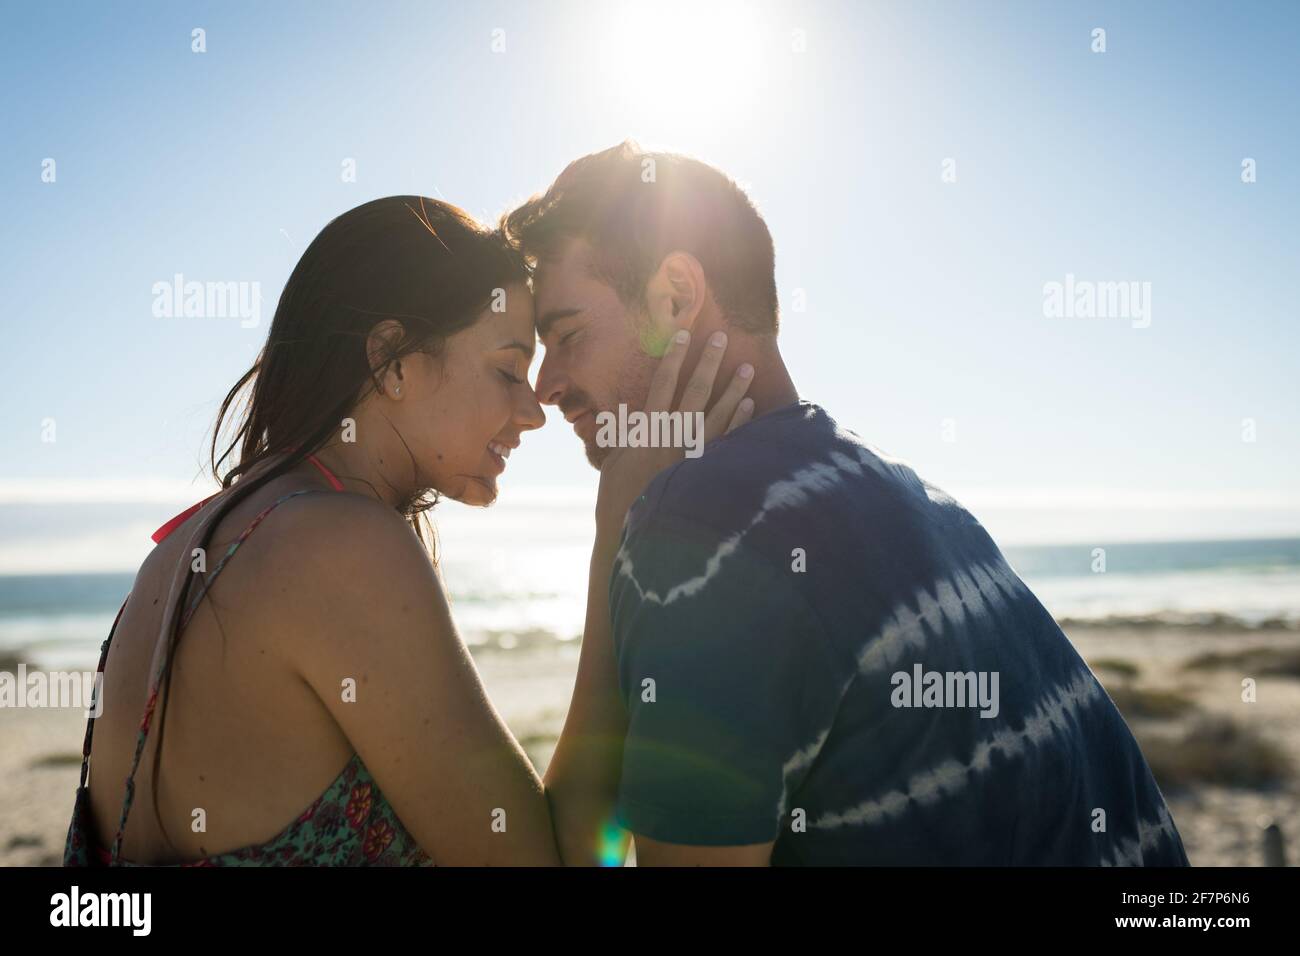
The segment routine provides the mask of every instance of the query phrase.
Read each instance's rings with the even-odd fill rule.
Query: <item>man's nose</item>
[[[542,404],[553,405],[558,405],[565,392],[565,378],[559,363],[551,354],[547,353],[542,362],[538,372],[535,389],[536,397]]]

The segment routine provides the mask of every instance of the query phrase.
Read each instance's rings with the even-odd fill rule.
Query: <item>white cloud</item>
[[[212,482],[186,482],[177,480],[138,478],[112,478],[108,479],[0,479],[0,504],[63,504],[76,503],[99,504],[151,503],[171,503],[200,500],[218,490]]]

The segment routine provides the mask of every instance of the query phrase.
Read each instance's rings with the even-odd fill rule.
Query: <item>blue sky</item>
[[[205,4],[10,4],[0,42],[0,88],[4,330],[0,509],[192,497],[216,407],[263,342],[280,288],[309,239],[333,215],[376,196],[414,192],[447,199],[487,219],[547,184],[570,159],[628,137],[700,156],[750,187],[776,238],[783,350],[803,395],[986,515],[1016,512],[1021,529],[1060,539],[1102,529],[1148,536],[1300,533],[1298,146],[1300,6],[1292,3],[885,4],[221,3]],[[521,498],[594,481],[575,438],[552,409],[548,428],[527,437],[502,486]],[[261,323],[249,329],[233,318],[154,318],[152,285],[178,274],[200,281],[261,283]],[[1043,285],[1075,280],[1150,282],[1150,320],[1045,317]],[[1257,161],[1257,182],[1240,181],[1245,157]],[[1093,28],[1106,30],[1106,52],[1091,51]],[[206,53],[192,52],[192,29],[205,30]],[[344,160],[356,160],[356,182],[341,181]],[[56,181],[42,182],[44,159],[56,160]],[[955,161],[956,182],[941,181],[944,160]],[[1254,420],[1255,441],[1242,441],[1244,419]],[[9,514],[0,530],[31,526]],[[52,418],[57,440],[40,440]]]

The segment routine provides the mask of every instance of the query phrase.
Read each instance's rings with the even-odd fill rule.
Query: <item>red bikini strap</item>
[[[309,453],[307,457],[322,473],[330,483],[332,487],[335,491],[345,491],[344,487],[337,477],[317,459],[315,455]]]
[[[151,536],[154,543],[159,543],[221,492],[218,492],[202,500],[169,520],[155,531]],[[345,491],[342,482],[312,454],[308,454],[307,458],[320,470],[335,491]]]
[[[156,530],[151,536],[154,543],[159,543],[217,495],[215,494],[204,499],[172,518]]]

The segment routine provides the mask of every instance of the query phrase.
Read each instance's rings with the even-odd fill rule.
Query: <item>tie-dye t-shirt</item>
[[[802,401],[755,419],[656,477],[629,513],[611,583],[611,609],[620,683],[630,713],[617,810],[622,826],[654,840],[687,845],[741,845],[775,841],[774,864],[1023,865],[1187,865],[1187,857],[1165,801],[1133,736],[1115,706],[1054,620],[1013,571],[980,523],[955,500],[836,424],[821,407]]]

